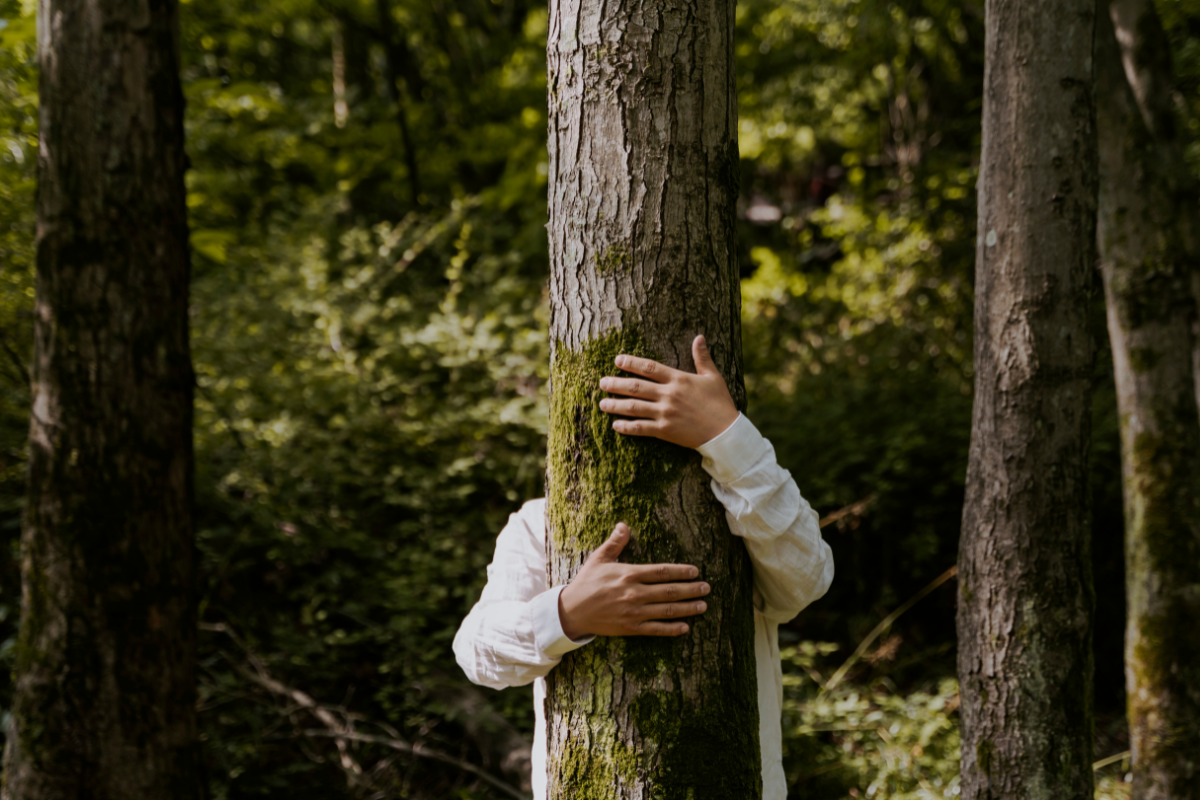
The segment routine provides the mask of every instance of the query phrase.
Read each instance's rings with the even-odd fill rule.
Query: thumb
[[[707,345],[704,335],[699,335],[694,339],[692,349],[694,362],[696,367],[697,373],[702,375],[719,374]]]
[[[622,522],[617,524],[609,538],[589,557],[588,561],[601,563],[610,562],[616,562],[630,538],[629,528]]]

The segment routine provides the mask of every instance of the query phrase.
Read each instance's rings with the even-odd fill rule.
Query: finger
[[[706,596],[712,589],[707,583],[700,582],[693,583],[663,583],[648,585],[641,595],[642,601],[647,604],[690,600]]]
[[[689,627],[686,623],[670,622],[664,622],[649,620],[640,624],[636,627],[631,635],[642,635],[649,636],[670,637],[683,635],[688,632]]]
[[[651,565],[629,565],[629,576],[637,583],[654,584],[692,580],[698,576],[699,572],[697,568],[691,565],[669,564],[655,564]]]
[[[613,424],[613,429],[619,433],[634,436],[657,436],[662,427],[660,423],[636,419],[634,420],[615,420]]]
[[[588,562],[594,561],[599,563],[616,562],[630,538],[630,533],[626,524],[622,522],[617,524],[607,540],[588,557]]]
[[[670,379],[675,370],[661,363],[651,360],[622,354],[616,357],[616,365],[622,370],[644,376],[660,383]]]
[[[693,358],[696,368],[697,374],[703,375],[720,374],[708,348],[704,335],[698,335],[693,342],[692,348]]]
[[[600,388],[609,393],[650,400],[657,400],[661,395],[658,384],[651,381],[610,377],[603,377],[600,382]]]
[[[648,620],[668,620],[694,616],[704,613],[707,609],[707,604],[703,601],[694,601],[690,602],[649,604],[640,607],[638,615]]]
[[[599,406],[602,411],[626,416],[653,419],[659,418],[659,409],[653,404],[644,401],[606,398],[601,400]]]

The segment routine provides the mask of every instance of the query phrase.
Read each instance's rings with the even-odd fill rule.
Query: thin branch
[[[1092,766],[1093,771],[1097,771],[1109,765],[1123,761],[1131,757],[1131,751],[1125,751],[1095,762]]]
[[[7,337],[3,329],[0,329],[0,345],[3,349],[27,387],[31,387],[32,383],[30,373],[16,352],[10,345]]]
[[[819,520],[819,527],[822,529],[847,517],[854,516],[859,516],[876,500],[877,496],[873,494],[867,497],[833,512]]]
[[[855,651],[835,673],[821,691],[828,692],[837,686],[851,667],[860,660],[872,643],[900,617],[922,599],[958,573],[958,566],[954,565],[918,592],[902,605],[882,620],[860,643]]]
[[[527,796],[514,787],[494,777],[468,762],[461,760],[443,752],[389,737],[377,736],[355,732],[340,734],[324,729],[310,729],[303,731],[304,735],[312,737],[336,737],[354,741],[380,744],[404,753],[440,761],[456,766],[465,771],[475,775],[492,786],[519,800],[529,800]]]
[[[271,693],[287,699],[297,707],[307,711],[326,727],[319,729],[303,730],[304,736],[333,738],[338,748],[343,768],[356,780],[363,776],[362,768],[349,752],[346,742],[366,742],[380,744],[402,753],[447,763],[475,776],[518,800],[529,800],[519,790],[473,765],[439,750],[404,741],[392,727],[386,723],[367,721],[361,716],[342,711],[342,720],[334,712],[335,707],[322,704],[304,691],[286,685],[271,675],[262,659],[225,623],[200,623],[201,630],[226,634],[243,650],[251,668],[233,663],[234,668],[247,679]],[[355,719],[366,722],[395,735],[386,737],[360,733],[352,727]]]

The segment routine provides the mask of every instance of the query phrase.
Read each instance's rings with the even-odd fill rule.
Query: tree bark
[[[1126,531],[1127,591],[1126,672],[1133,775],[1132,796],[1138,800],[1177,800],[1200,797],[1200,635],[1195,619],[1200,618],[1200,414],[1197,409],[1193,330],[1198,311],[1189,287],[1195,275],[1198,254],[1194,238],[1195,182],[1189,177],[1169,104],[1170,68],[1166,38],[1151,2],[1123,0],[1113,3],[1101,0],[1098,8],[1097,87],[1106,101],[1098,107],[1100,167],[1099,242],[1120,415]],[[1125,59],[1117,38],[1130,46]]]
[[[40,131],[35,348],[28,493],[22,541],[22,614],[15,671],[14,725],[6,753],[4,798],[23,799],[166,800],[199,796],[195,743],[195,613],[193,592],[192,463],[192,375],[188,341],[188,254],[184,183],[183,100],[179,79],[177,4],[171,0],[43,0],[39,3]]]
[[[380,29],[380,35],[384,43],[384,77],[389,98],[395,106],[397,122],[400,130],[409,182],[411,203],[415,207],[419,207],[421,193],[417,155],[409,124],[405,100],[397,83],[400,71],[407,61],[402,43],[397,38],[389,0],[377,0],[376,6]]]
[[[762,794],[753,639],[751,567],[743,544],[732,536],[695,452],[655,440],[619,437],[598,405],[600,376],[617,374],[612,360],[620,351],[651,357],[674,367],[691,369],[690,344],[702,332],[740,407],[744,402],[741,376],[740,291],[734,236],[738,160],[732,46],[734,3],[718,1],[686,6],[655,0],[553,0],[548,35],[552,387],[548,469],[548,564],[552,585],[567,583],[619,520],[631,526],[630,561],[695,563],[714,588],[707,613],[680,639],[602,638],[566,657],[548,678],[549,797],[594,800],[601,798],[757,798]]]
[[[975,404],[959,562],[958,665],[963,700],[962,798],[1088,800],[1092,797],[1092,590],[1087,469],[1093,348],[1087,317],[1095,257],[1096,148],[1092,65],[1095,6],[1093,0],[987,0],[987,42],[976,278]]]

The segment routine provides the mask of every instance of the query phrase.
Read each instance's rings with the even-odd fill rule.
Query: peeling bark
[[[192,499],[192,375],[188,342],[188,255],[184,184],[183,99],[179,81],[177,4],[172,0],[39,0],[40,130],[35,348],[28,493],[22,541],[22,615],[15,671],[14,723],[6,754],[4,797],[14,800],[160,800],[197,797]]]
[[[1133,775],[1132,796],[1138,800],[1180,800],[1200,797],[1200,635],[1195,622],[1200,616],[1200,415],[1197,410],[1193,328],[1198,314],[1191,288],[1198,265],[1193,223],[1196,185],[1186,169],[1169,99],[1171,80],[1168,44],[1152,4],[1141,0],[1113,2],[1099,0],[1096,86],[1106,101],[1098,109],[1101,182],[1099,213],[1099,240],[1120,417],[1126,530],[1127,589],[1126,672]]]
[[[1093,348],[1087,317],[1095,257],[1096,151],[1092,64],[1094,0],[987,0],[987,43],[976,277],[975,403],[959,563],[958,668],[963,698],[962,789],[963,800],[1092,800],[1092,590],[1087,466]]]
[[[695,563],[714,588],[708,611],[679,639],[601,639],[566,657],[548,678],[549,797],[575,800],[677,798],[724,800],[761,797],[750,564],[742,542],[732,537],[695,452],[654,440],[618,437],[599,405],[599,377],[616,373],[612,358],[622,351],[691,370],[690,341],[703,332],[738,404],[742,405],[739,272],[733,243],[738,161],[733,65],[734,3],[714,0],[688,5],[666,0],[553,0],[548,34],[552,386],[548,476],[548,563],[552,584],[567,583],[620,519],[631,526],[630,561]]]

